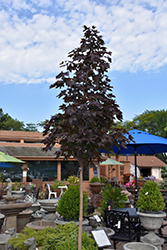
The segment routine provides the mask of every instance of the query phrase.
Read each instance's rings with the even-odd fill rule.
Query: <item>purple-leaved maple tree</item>
[[[112,145],[118,145],[125,146],[131,138],[129,136],[125,137],[126,131],[117,127],[116,125],[116,121],[122,121],[122,113],[118,105],[112,92],[113,88],[110,83],[111,81],[106,74],[110,67],[112,61],[111,56],[112,52],[108,51],[101,36],[95,26],[89,27],[83,26],[84,35],[78,48],[73,49],[68,55],[68,60],[61,63],[60,66],[66,68],[66,70],[59,73],[56,77],[56,82],[49,87],[62,89],[61,90],[57,97],[63,99],[63,104],[59,106],[60,113],[52,116],[50,120],[46,120],[44,127],[44,134],[46,137],[44,141],[45,146],[45,150],[52,149],[56,142],[61,145],[60,150],[56,152],[56,157],[63,156],[66,158],[73,156],[78,160],[80,168],[80,207],[79,226],[78,249],[81,249],[82,245],[81,239],[82,231],[82,210],[83,192],[82,171],[84,162],[93,163],[95,160],[99,162],[102,161],[101,151],[105,152],[107,148],[112,153]]]

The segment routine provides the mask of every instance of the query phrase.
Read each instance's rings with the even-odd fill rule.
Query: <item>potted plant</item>
[[[71,176],[69,176],[67,180],[68,184],[79,184],[80,182],[80,180],[77,176],[73,175]]]
[[[135,193],[135,180],[131,180],[133,181],[129,181],[129,182],[125,184],[126,189],[133,194]],[[137,180],[137,186],[139,192],[140,189],[140,181]]]
[[[104,216],[104,209],[108,210],[108,207],[112,205],[112,208],[121,208],[125,207],[126,202],[128,199],[127,195],[126,194],[122,192],[122,188],[115,188],[113,187],[109,184],[108,184],[102,189],[101,196],[101,207],[99,209],[100,213]]]
[[[79,185],[69,185],[69,187],[68,189],[63,195],[59,201],[57,206],[56,207],[56,211],[62,216],[64,220],[78,220],[79,218],[79,214],[80,196],[80,189]],[[88,198],[87,193],[84,193],[83,191],[83,216],[86,215],[86,212],[88,204]]]
[[[139,181],[140,185],[139,183],[140,187],[143,187],[145,185],[146,181],[143,176],[141,176],[136,180]]]
[[[149,179],[141,189],[139,195],[139,197],[136,203],[136,207],[137,206],[139,210],[137,213],[140,217],[141,223],[149,232],[148,234],[144,236],[142,241],[148,243],[159,242],[159,246],[163,244],[163,240],[161,239],[156,235],[155,235],[154,231],[159,229],[161,227],[163,220],[166,216],[166,213],[164,212],[163,211],[165,207],[165,203],[161,193],[159,189],[158,184],[154,181],[149,181]]]
[[[89,183],[90,186],[93,193],[98,194],[101,192],[102,186],[104,186],[104,183],[101,183],[100,179],[98,177],[94,176],[94,178],[93,176]]]

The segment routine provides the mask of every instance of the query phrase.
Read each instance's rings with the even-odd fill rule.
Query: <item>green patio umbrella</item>
[[[26,163],[23,161],[18,159],[7,154],[2,152],[1,150],[0,152],[0,162],[6,162],[21,163]]]
[[[106,159],[108,160],[102,162],[102,163],[99,164],[101,165],[125,165],[123,163],[116,161],[110,158]]]

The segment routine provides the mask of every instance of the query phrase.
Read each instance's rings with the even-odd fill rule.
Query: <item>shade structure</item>
[[[123,163],[116,161],[110,158],[108,158],[108,159],[100,163],[100,165],[125,165]]]
[[[14,168],[15,166],[5,162],[0,162],[0,168]]]
[[[7,154],[0,151],[0,162],[6,162],[21,163],[26,163],[23,161],[18,159]]]
[[[130,143],[126,145],[126,148],[119,147],[115,146],[113,146],[113,149],[114,153],[119,154],[134,154],[135,160],[135,184],[136,188],[135,191],[135,195],[136,201],[138,197],[137,186],[137,154],[155,154],[160,153],[167,152],[167,139],[157,136],[151,134],[147,132],[142,131],[135,129],[132,130],[128,132],[133,137],[134,141],[134,142],[131,141]]]

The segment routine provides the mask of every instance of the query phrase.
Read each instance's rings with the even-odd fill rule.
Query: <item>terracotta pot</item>
[[[141,179],[136,180],[139,182],[140,182],[140,187],[143,187],[145,185],[146,181],[147,180]]]
[[[93,193],[98,194],[101,192],[102,186],[104,186],[104,184],[103,183],[95,182],[93,183],[89,183],[90,186]]]

